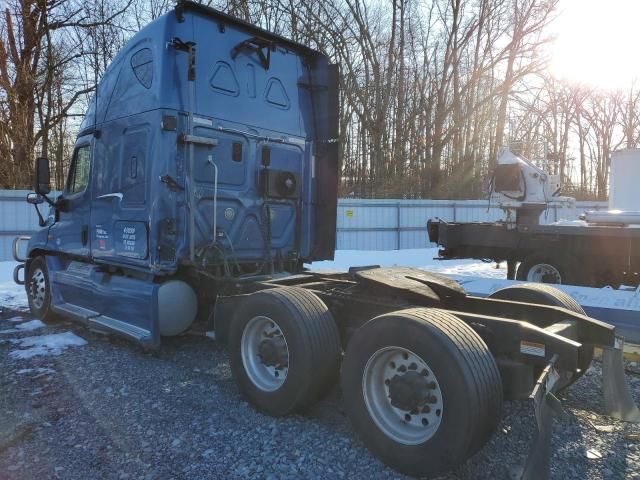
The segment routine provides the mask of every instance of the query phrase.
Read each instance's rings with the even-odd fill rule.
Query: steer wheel
[[[46,262],[43,257],[37,257],[30,261],[25,278],[25,287],[30,309],[34,316],[46,323],[55,322],[58,318],[51,309],[51,286]]]

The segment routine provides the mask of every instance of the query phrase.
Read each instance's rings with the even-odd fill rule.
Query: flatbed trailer
[[[599,287],[607,285],[615,287],[622,285],[636,286],[640,284],[640,226],[594,225],[561,225],[519,224],[503,222],[459,223],[433,219],[428,221],[427,229],[430,242],[440,245],[439,258],[444,260],[471,258],[508,263],[507,279]]]

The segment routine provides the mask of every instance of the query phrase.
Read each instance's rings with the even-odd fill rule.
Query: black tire
[[[242,393],[260,410],[272,416],[282,416],[306,408],[322,396],[335,381],[338,373],[341,353],[340,337],[336,323],[327,307],[318,296],[304,289],[293,287],[282,287],[262,291],[249,295],[238,307],[231,322],[228,341],[232,374]],[[288,353],[288,370],[283,384],[271,392],[259,387],[248,375],[243,361],[242,350],[243,333],[249,322],[258,317],[267,317],[276,323],[285,339]]]
[[[35,257],[29,264],[25,279],[25,287],[29,305],[32,315],[45,323],[51,323],[56,321],[60,318],[51,310],[51,285],[46,262],[44,257]]]
[[[522,302],[561,307],[579,314],[586,315],[585,312],[575,299],[566,293],[552,286],[538,283],[528,283],[503,288],[491,294],[489,298]],[[569,378],[563,378],[558,381],[558,386],[557,390],[560,391],[566,388],[582,377],[589,367],[593,358],[594,347],[592,345],[584,344],[579,351],[578,365],[581,371],[573,373]]]
[[[573,279],[571,273],[571,269],[567,262],[564,262],[558,259],[542,257],[538,255],[534,255],[523,260],[518,267],[516,274],[516,279],[522,281],[536,281],[529,278],[529,272],[537,266],[540,265],[549,265],[555,269],[560,277],[559,281],[552,279],[552,276],[548,276],[546,280],[543,280],[539,283],[548,284],[573,284]]]
[[[348,345],[342,367],[341,384],[345,408],[357,433],[368,448],[387,465],[404,474],[415,476],[435,476],[446,472],[462,463],[482,447],[495,430],[501,418],[502,406],[502,385],[497,367],[492,355],[483,340],[467,325],[454,315],[442,310],[423,308],[415,308],[385,314],[372,319],[355,332]],[[431,437],[420,443],[408,444],[397,441],[385,433],[374,419],[365,399],[364,387],[367,369],[379,353],[390,347],[405,349],[417,355],[429,366],[438,382],[442,400],[442,413],[439,425]],[[391,397],[389,387],[384,395]]]

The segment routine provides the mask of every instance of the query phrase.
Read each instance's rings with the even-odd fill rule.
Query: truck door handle
[[[89,232],[88,225],[84,225],[82,226],[81,237],[81,241],[83,246],[86,246],[88,242],[88,234]]]
[[[113,193],[109,193],[101,195],[97,197],[96,196],[96,200],[101,199],[108,199],[117,198],[120,200],[124,199],[123,198],[123,193],[117,192]]]
[[[191,143],[198,145],[202,145],[206,146],[210,148],[218,145],[218,140],[212,138],[194,135],[185,134],[181,134],[178,138],[178,142],[186,144]]]

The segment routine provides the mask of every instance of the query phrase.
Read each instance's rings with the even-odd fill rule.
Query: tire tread
[[[502,385],[498,369],[491,353],[486,345],[474,330],[456,316],[444,310],[422,308],[417,310],[421,311],[420,319],[437,327],[452,339],[463,356],[469,368],[469,372],[474,381],[476,396],[475,403],[479,404],[478,421],[479,419],[478,432],[471,443],[469,456],[479,450],[496,428],[501,416],[502,408]]]

